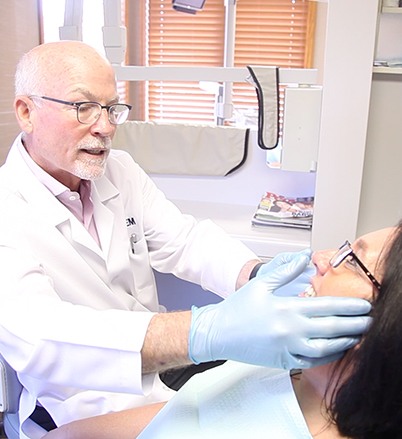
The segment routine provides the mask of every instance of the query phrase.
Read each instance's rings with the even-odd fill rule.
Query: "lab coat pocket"
[[[155,312],[159,311],[159,306],[157,297],[156,286],[153,271],[150,265],[148,248],[146,239],[142,236],[138,237],[135,232],[130,231],[129,237],[130,243],[130,252],[129,257],[135,285],[135,289],[136,295],[139,301],[150,310]]]
[[[127,218],[126,222],[127,226],[127,233],[129,240],[130,254],[132,255],[141,254],[144,250],[147,254],[147,247],[145,239],[142,232],[138,226],[134,218]]]
[[[133,260],[141,261],[143,258],[145,261],[149,265],[148,249],[146,240],[144,236],[140,233],[138,231],[136,227],[128,227],[127,230],[129,239],[130,257]]]

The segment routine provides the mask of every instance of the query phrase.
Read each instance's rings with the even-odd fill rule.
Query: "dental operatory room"
[[[402,0],[1,0],[0,118],[0,439],[203,439],[402,439],[402,86]]]

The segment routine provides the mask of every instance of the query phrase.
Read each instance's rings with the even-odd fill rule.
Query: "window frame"
[[[207,93],[201,90],[196,83],[174,83],[170,81],[149,82],[142,83],[134,82],[128,84],[128,92],[131,102],[136,104],[131,114],[132,119],[176,122],[181,121],[188,122],[211,123],[215,121],[214,108],[216,97],[215,93]],[[147,2],[131,2],[126,0],[126,22],[128,41],[126,65],[172,65],[171,62],[155,61],[155,54],[150,54],[147,46],[149,42],[147,32],[149,32],[147,21],[147,17],[150,11],[147,5],[156,3],[170,5],[170,0],[147,0]],[[304,37],[305,45],[302,61],[298,63],[290,62],[274,62],[280,67],[311,68],[313,60],[316,7],[316,3],[306,0],[294,0],[298,5],[303,5],[304,11]],[[241,62],[242,56],[239,52],[239,39],[238,34],[245,31],[239,27],[239,18],[243,13],[244,6],[256,7],[262,4],[265,8],[268,3],[274,8],[286,10],[292,4],[292,0],[237,0],[234,17],[236,21],[236,31],[233,65],[239,67],[248,63]],[[241,108],[257,108],[257,102],[255,91],[252,86],[245,83],[233,83],[233,106]],[[181,115],[174,110],[175,106],[172,102],[172,111],[162,113],[169,115],[165,117],[156,117],[153,108],[158,107],[158,103],[153,104],[159,86],[161,96],[167,96],[165,103],[170,99],[176,102],[176,108],[189,100],[198,104],[185,108]],[[223,0],[207,0],[204,6],[204,10],[189,18],[185,17],[187,22],[193,21],[206,12],[208,13],[208,5],[216,10],[220,7],[220,16],[221,22],[225,27],[225,8]],[[222,35],[219,56],[214,58],[214,62],[204,63],[202,58],[196,65],[210,65],[223,66],[225,62],[223,49],[226,43]],[[182,16],[191,15],[174,11],[171,7],[165,17],[171,17],[175,14],[175,23],[183,20]],[[201,110],[205,107],[209,117],[202,117],[202,110],[197,114],[197,108]],[[281,99],[280,106],[283,106],[283,90],[281,90]],[[192,111],[196,114],[194,118],[187,117]],[[186,65],[174,62],[173,65]],[[131,3],[142,3],[135,5]],[[243,48],[243,52],[248,50]]]

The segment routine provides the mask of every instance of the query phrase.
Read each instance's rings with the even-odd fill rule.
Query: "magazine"
[[[280,226],[306,228],[311,228],[312,224],[314,203],[314,196],[302,197],[297,197],[293,198],[287,197],[270,192],[266,192],[262,198],[252,219],[252,225],[257,226]]]

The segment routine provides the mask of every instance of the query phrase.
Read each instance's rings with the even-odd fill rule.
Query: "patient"
[[[337,251],[314,252],[312,259],[317,271],[312,280],[312,288],[300,296],[322,296],[329,295],[362,297],[375,302],[372,325],[359,346],[349,351],[342,359],[327,365],[292,373],[232,362],[193,377],[161,411],[161,404],[74,422],[48,433],[46,439],[135,438],[150,420],[155,417],[139,437],[145,439],[168,438],[212,438],[277,437],[282,439],[319,438],[402,438],[402,377],[400,370],[402,363],[402,222],[395,228],[388,228],[365,235],[350,246],[346,244]]]

